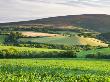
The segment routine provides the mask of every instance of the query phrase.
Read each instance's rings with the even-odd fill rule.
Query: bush
[[[61,57],[68,58],[76,58],[77,56],[75,51],[68,50],[66,51],[60,52],[59,56]]]
[[[94,54],[88,54],[87,53],[86,58],[96,58],[96,55]]]
[[[86,58],[91,58],[104,59],[110,59],[110,54],[103,53],[99,52],[95,53],[97,54],[88,54],[87,53]]]
[[[4,49],[0,50],[0,58],[76,58],[76,54],[72,51],[62,51],[58,52],[56,51],[48,52],[40,51],[42,52],[28,50],[27,51],[25,50],[23,51],[17,50],[13,48],[8,48],[10,49]]]

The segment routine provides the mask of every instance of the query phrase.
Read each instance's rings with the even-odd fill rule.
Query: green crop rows
[[[110,82],[110,61],[108,60],[98,60],[82,59],[1,59],[0,62],[0,82]]]
[[[40,38],[23,38],[19,39],[19,41],[24,42],[30,42],[28,41],[33,42],[40,43],[51,44],[55,44],[68,45],[79,45],[80,43],[79,39],[76,37],[44,37]]]

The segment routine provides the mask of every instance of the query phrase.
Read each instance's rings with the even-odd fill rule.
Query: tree
[[[21,36],[22,38],[22,34],[18,32],[10,32],[9,36],[5,39],[5,43],[17,43],[17,41]]]
[[[66,51],[62,51],[59,53],[59,57],[68,58],[76,58],[77,57],[76,52],[77,51],[68,50]]]

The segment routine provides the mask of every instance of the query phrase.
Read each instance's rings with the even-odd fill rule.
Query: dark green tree
[[[6,39],[5,38],[5,43],[17,43],[17,41],[21,36],[22,38],[22,34],[18,32],[10,32],[10,33]]]

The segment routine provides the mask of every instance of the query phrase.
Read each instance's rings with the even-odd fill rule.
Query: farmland
[[[82,59],[0,59],[0,81],[3,82],[53,82],[51,81],[56,82],[110,82],[110,61],[108,60],[100,60]]]
[[[108,39],[109,41],[109,34],[107,33],[107,36],[105,33],[109,31],[110,25],[109,27],[108,16],[105,23],[104,20],[100,19],[100,15],[98,19],[98,15],[94,16],[94,17],[90,15],[85,16],[85,15],[80,16],[75,16],[76,18],[73,16],[61,17],[57,19],[57,16],[54,20],[54,17],[47,19],[41,19],[34,21],[35,20],[26,22],[27,21],[25,21],[0,24],[0,82],[110,82],[110,45]],[[99,21],[99,19],[101,20],[103,21]]]
[[[21,31],[22,35],[29,37],[29,36],[33,37],[42,36],[54,37],[55,36],[62,36],[58,34],[51,34],[47,33],[35,32],[22,32]]]
[[[65,51],[64,50],[54,49],[39,48],[35,48],[21,47],[7,46],[0,46],[0,58],[45,58],[49,57],[47,58],[58,57],[56,58],[63,57],[67,57],[67,55],[63,53],[65,53]],[[69,58],[69,55],[68,56]]]
[[[104,42],[95,38],[83,37],[82,35],[81,37],[76,34],[78,33],[76,33],[72,35],[70,34],[71,35],[67,34],[65,35],[61,34],[57,34],[45,33],[41,32],[27,31],[17,31],[22,34],[23,37],[19,38],[18,41],[19,42],[23,43],[27,42],[25,43],[30,42],[34,43],[49,44],[53,44],[57,45],[55,44],[60,45],[70,45],[68,46],[73,45],[85,45],[98,46],[102,46],[106,47],[109,45]],[[8,35],[0,35],[0,43],[4,43],[7,36]]]
[[[102,49],[94,49],[86,51],[82,51],[78,53],[78,57],[82,58],[86,58],[84,57],[88,54],[95,54],[100,53],[106,55],[110,55],[110,48],[104,48]]]
[[[63,58],[67,57],[71,58],[72,56],[72,58],[76,56],[78,58],[86,58],[87,55],[92,54],[95,56],[98,56],[96,55],[101,56],[100,55],[104,56],[109,57],[104,59],[108,59],[110,56],[110,48],[107,48],[97,49],[98,48],[94,49],[96,48],[89,50],[81,50],[78,52],[77,52],[74,50],[66,50],[54,49],[40,48],[35,48],[23,47],[9,46],[0,46],[0,58],[38,58],[36,57],[43,58],[52,58],[50,57],[54,58],[55,57],[60,58],[64,57]],[[100,58],[103,59],[103,58],[104,57]],[[99,55],[97,54],[101,54]]]
[[[57,49],[52,49],[40,48],[34,48],[22,47],[10,46],[0,46],[0,50],[4,49],[8,49],[13,48],[19,51],[34,51],[38,52],[43,51],[48,52],[51,51],[49,52],[54,51],[61,51]]]
[[[59,36],[61,37],[57,36],[55,37],[47,37],[33,38],[21,38],[17,41],[26,42],[30,42],[39,43],[52,44],[68,45],[86,45],[97,46],[101,45],[99,46],[108,46],[108,44],[104,43],[100,40],[93,38],[87,38],[76,36],[70,36],[72,37],[68,36]]]
[[[29,41],[39,43],[43,43],[56,44],[62,44],[69,45],[73,45],[77,44],[75,45],[81,44],[78,42],[78,38],[74,37],[73,38],[65,37],[61,36],[63,37],[50,37],[36,38],[23,38],[19,39],[20,41],[27,42]],[[74,40],[74,41],[73,42],[73,40]]]

